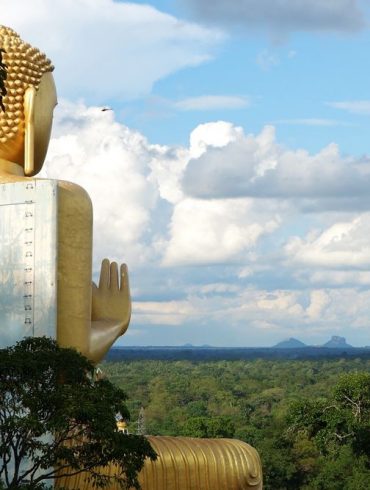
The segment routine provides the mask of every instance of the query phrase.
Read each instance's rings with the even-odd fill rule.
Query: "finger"
[[[126,264],[121,264],[120,271],[120,290],[122,291],[127,290],[128,293],[129,291],[129,282],[128,269]]]
[[[108,259],[104,259],[102,262],[101,269],[99,284],[99,289],[107,289],[109,286],[110,265],[110,264]]]
[[[118,291],[119,287],[118,268],[118,266],[116,262],[112,262],[110,265],[110,288],[113,290]]]

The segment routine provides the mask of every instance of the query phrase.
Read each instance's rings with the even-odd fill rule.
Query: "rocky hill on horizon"
[[[302,348],[307,347],[307,345],[299,340],[295,338],[289,338],[289,339],[282,341],[277,344],[272,347],[274,348]]]
[[[336,336],[332,336],[330,340],[324,344],[323,343],[323,347],[330,348],[353,348],[353,346],[347,343],[345,338],[344,337]]]
[[[339,336],[333,335],[330,340],[325,343],[321,345],[316,346],[308,345],[299,340],[295,338],[290,338],[286,340],[279,342],[271,348],[278,348],[284,349],[288,348],[294,349],[308,347],[314,347],[337,348],[343,348],[350,349],[354,347],[347,343],[345,338]]]

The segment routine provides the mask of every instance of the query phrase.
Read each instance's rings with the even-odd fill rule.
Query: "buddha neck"
[[[23,167],[13,162],[0,158],[0,177],[1,175],[12,176],[23,176],[24,178],[24,174]]]

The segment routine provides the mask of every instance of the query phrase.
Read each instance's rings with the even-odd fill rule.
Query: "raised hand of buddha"
[[[127,267],[125,263],[120,266],[120,274],[118,271],[118,266],[116,262],[110,263],[108,259],[104,259],[102,263],[99,284],[98,288],[93,282],[92,293],[92,317],[90,347],[90,352],[89,359],[98,361],[103,357],[117,338],[125,333],[128,327],[131,315],[131,302]]]

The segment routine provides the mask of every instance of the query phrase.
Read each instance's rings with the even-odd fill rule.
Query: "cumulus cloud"
[[[151,6],[110,0],[35,0],[31,2],[27,0],[1,0],[1,22],[17,30],[25,40],[44,50],[56,65],[55,73],[61,93],[66,97],[72,98],[83,97],[92,104],[115,98],[125,99],[149,94],[153,83],[175,71],[185,67],[198,65],[211,57],[215,47],[225,36],[218,30],[205,28],[193,23],[182,21],[170,15],[163,13]]]
[[[370,183],[370,159],[366,157],[357,160],[349,157],[341,157],[337,144],[330,144],[317,153],[312,155],[304,149],[290,150],[280,145],[276,140],[274,127],[266,126],[259,135],[246,134],[239,128],[234,128],[221,122],[217,126],[217,130],[223,137],[215,142],[207,133],[215,134],[215,124],[202,126],[203,143],[197,141],[197,146],[201,149],[187,165],[183,178],[183,187],[185,192],[197,198],[216,198],[255,197],[290,199],[321,199],[320,206],[333,206],[333,200],[341,201],[345,198],[356,201],[360,198],[369,207],[368,191]]]
[[[158,189],[159,194],[162,199],[172,204],[175,204],[179,202],[185,197],[181,187],[181,179],[189,158],[189,149],[182,147],[178,147],[174,148],[157,145],[153,145],[152,148],[155,149],[155,153],[149,164],[151,171],[149,179]]]
[[[187,6],[197,19],[231,27],[237,26],[251,30],[257,28],[267,29],[275,34],[299,31],[310,32],[357,32],[365,26],[364,14],[358,0],[286,0],[282,1],[270,0],[235,0],[231,2],[227,0],[219,0],[213,3],[206,0],[181,0],[182,4]]]
[[[150,144],[140,133],[131,130],[115,120],[113,111],[101,111],[98,107],[88,107],[83,104],[62,103],[57,110],[56,122],[44,176],[68,179],[85,186],[92,196],[96,207],[97,237],[103,237],[102,242],[109,243],[107,237],[112,237],[112,249],[117,249],[117,243],[135,246],[146,238],[148,244],[156,232],[167,264],[182,256],[181,263],[232,260],[244,251],[252,250],[261,236],[272,233],[281,225],[286,206],[282,203],[292,196],[319,195],[327,191],[322,183],[329,186],[331,176],[340,190],[346,180],[347,194],[358,192],[361,187],[355,188],[361,177],[367,187],[368,164],[339,159],[337,147],[331,146],[312,156],[302,150],[293,153],[281,148],[275,141],[272,128],[265,129],[258,136],[245,136],[242,129],[223,122],[200,125],[191,134],[189,148]],[[200,180],[212,189],[214,186],[211,172],[221,171],[221,163],[224,166],[225,176],[217,177],[216,183],[227,180],[227,173],[235,174],[235,159],[225,158],[219,159],[220,169],[210,168],[206,180],[200,164],[209,152],[229,152],[230,145],[254,150],[250,151],[255,164],[242,172],[248,173],[251,187],[258,179],[273,171],[282,174],[263,181],[272,185],[256,198],[247,195],[236,199],[231,193],[215,194],[208,190],[208,199],[193,198],[182,189],[183,176],[189,180],[189,168],[198,161],[198,172],[194,173],[194,180]],[[330,226],[326,231],[309,234],[306,238],[297,237],[289,240],[285,250],[294,258],[313,256],[316,252],[325,253],[320,262],[327,262],[327,253],[344,251],[356,242],[356,250],[363,250],[366,256],[366,239],[370,223],[369,212]],[[162,227],[156,229],[154,223],[159,200],[167,205],[167,221],[162,221]],[[110,216],[116,224],[114,229],[103,229]],[[283,170],[278,169],[287,154],[291,157]],[[321,179],[322,189],[313,189],[313,184]],[[280,182],[286,182],[286,188],[276,189]],[[345,201],[346,195],[343,193],[336,197]],[[269,198],[276,197],[276,203]]]
[[[219,121],[217,122],[212,122],[198,125],[190,134],[190,156],[193,158],[197,158],[207,151],[207,147],[221,148],[243,136],[243,129],[240,127],[236,127],[231,123],[223,121]]]
[[[181,189],[181,179],[191,155],[204,151],[206,141],[215,143],[219,129],[216,123],[214,134],[207,139],[202,134],[202,128],[198,127],[192,135],[189,148],[175,148],[151,144],[140,134],[117,122],[112,111],[103,111],[97,107],[88,107],[82,103],[62,102],[57,110],[54,131],[43,176],[68,180],[83,186],[91,196],[94,207],[94,238],[95,258],[106,256],[120,260],[124,258],[137,264],[162,261],[165,265],[222,263],[239,259],[245,254],[252,254],[257,242],[263,235],[272,233],[280,224],[280,218],[276,206],[266,205],[262,210],[249,198],[204,201],[187,197]],[[225,124],[223,128],[228,138],[239,134],[239,130]],[[222,138],[218,138],[218,144],[222,144]]]
[[[208,264],[223,263],[236,260],[243,254],[245,259],[248,252],[252,251],[260,237],[264,234],[273,232],[279,225],[279,217],[271,213],[261,211],[256,208],[251,200],[244,199],[209,201],[186,198],[176,205],[171,219],[170,232],[170,238],[167,244],[163,263],[167,265],[192,264]]]
[[[328,293],[323,290],[312,290],[310,296],[310,303],[306,310],[306,314],[309,319],[314,320],[318,320],[323,316],[324,310],[330,303],[330,299]]]
[[[292,237],[285,247],[285,251],[290,261],[301,264],[319,266],[325,268],[368,268],[370,264],[370,243],[369,239],[370,231],[370,213],[364,213],[348,221],[342,222],[337,222],[321,232],[311,232],[304,238],[296,237]]]

